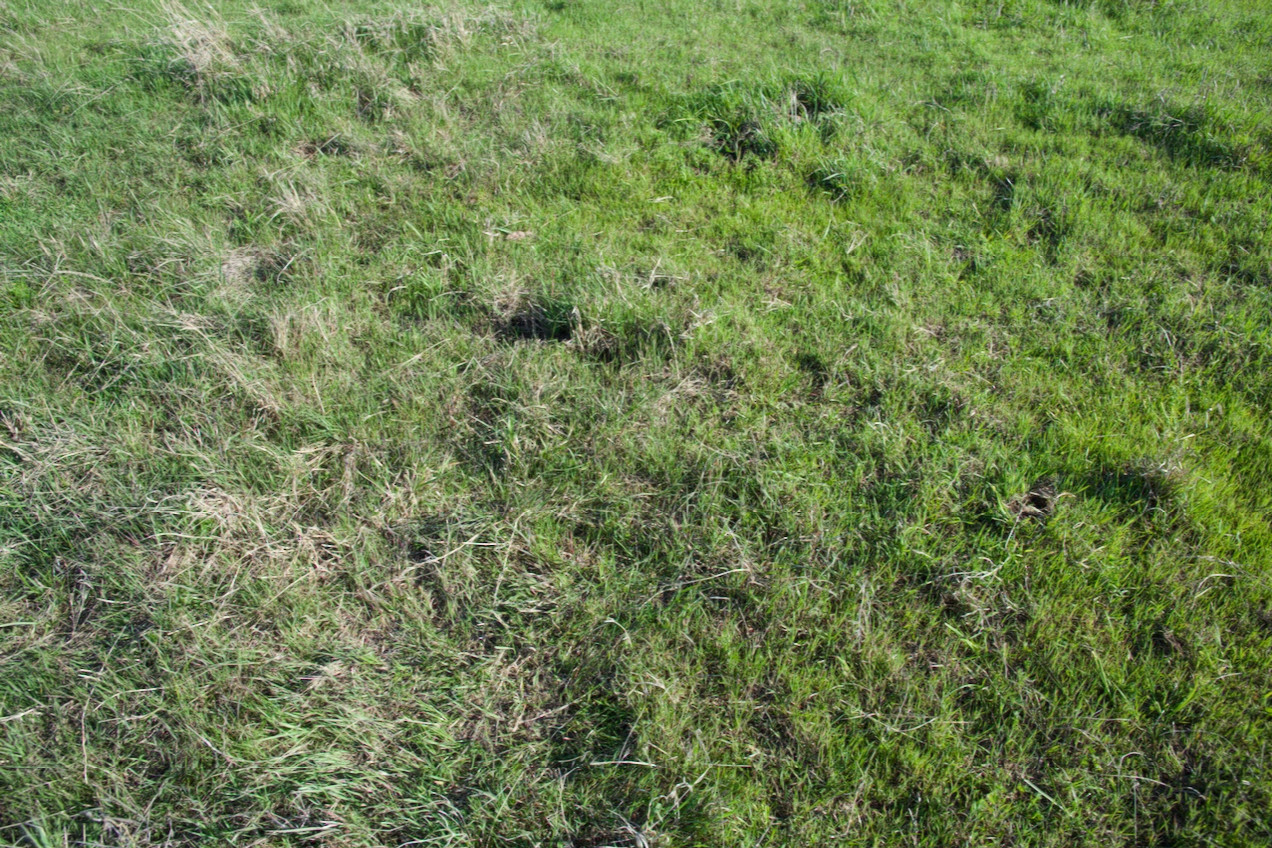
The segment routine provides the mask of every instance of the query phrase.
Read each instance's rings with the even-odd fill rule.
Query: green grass
[[[556,0],[428,7],[404,0],[277,0],[87,6],[68,0],[0,0],[0,843],[38,846],[344,846],[1267,845],[1272,838],[1272,21],[1262,0],[738,0],[732,2]]]

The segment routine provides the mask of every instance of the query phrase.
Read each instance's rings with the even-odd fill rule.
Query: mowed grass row
[[[352,846],[1257,845],[1272,842],[1272,496],[1272,17],[1258,0],[607,2],[592,0],[426,6],[401,0],[84,4],[0,0],[0,843],[39,846]]]

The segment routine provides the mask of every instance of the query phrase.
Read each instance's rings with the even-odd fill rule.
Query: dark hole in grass
[[[421,518],[406,544],[406,555],[409,562],[415,565],[437,561],[444,552],[447,542],[447,530],[456,523],[449,517],[438,513]]]
[[[1036,212],[1028,229],[1027,236],[1031,242],[1041,242],[1046,245],[1049,255],[1054,256],[1072,229],[1072,218],[1066,208],[1055,209],[1045,206]]]
[[[621,696],[612,688],[615,681],[615,669],[604,658],[586,657],[580,662],[558,662],[557,673],[564,682],[561,694],[563,700],[586,691],[589,697],[574,702],[575,706],[563,712],[560,722],[547,734],[551,744],[551,759],[562,766],[569,767],[595,760],[619,760],[629,757],[637,744],[634,713]]]
[[[1007,506],[1009,512],[1018,520],[1046,521],[1054,511],[1058,502],[1059,494],[1055,481],[1049,477],[1037,482],[1026,492],[1018,494],[1009,499]]]
[[[709,137],[708,146],[731,162],[737,163],[749,156],[761,159],[772,159],[776,154],[779,146],[765,127],[764,116],[776,117],[776,111],[761,87],[734,82],[714,86],[692,97],[686,105],[688,114],[704,124]]]
[[[1017,181],[1020,177],[1014,172],[1006,172],[991,176],[992,198],[994,209],[1003,214],[1009,214],[1015,203],[1017,194]]]
[[[254,277],[258,282],[279,285],[285,284],[296,269],[300,254],[289,249],[274,251],[267,251],[260,254],[254,270]]]
[[[1194,166],[1207,166],[1222,169],[1240,168],[1248,160],[1250,152],[1248,148],[1225,137],[1226,131],[1204,106],[1182,107],[1170,104],[1161,104],[1155,109],[1137,109],[1120,105],[1104,110],[1109,125],[1118,132],[1131,136],[1156,147],[1170,157]]]
[[[1123,467],[1102,469],[1095,472],[1088,478],[1087,493],[1120,506],[1148,511],[1163,509],[1172,502],[1175,492],[1175,483],[1166,472],[1158,469],[1143,469]]]
[[[1154,652],[1163,656],[1176,656],[1189,657],[1189,651],[1187,646],[1174,632],[1163,625],[1159,625],[1153,631],[1150,642]]]
[[[262,284],[273,287],[289,284],[305,262],[303,252],[291,243],[284,243],[272,248],[263,248],[251,246],[236,249],[230,252],[223,261],[220,268],[222,279],[233,285]]]
[[[658,319],[645,319],[638,317],[631,317],[601,325],[588,327],[574,337],[574,341],[585,355],[600,362],[611,365],[623,365],[639,361],[648,356],[668,351],[673,347],[674,334],[671,326],[665,321]]]
[[[748,264],[762,264],[771,252],[771,241],[762,234],[750,233],[736,235],[728,240],[725,247],[727,253],[739,261]]]
[[[974,275],[983,267],[976,251],[969,247],[960,245],[954,247],[951,253],[953,261],[960,266],[959,276]]]
[[[359,118],[369,123],[376,123],[388,117],[392,110],[393,103],[391,98],[388,94],[377,87],[369,86],[358,86],[355,91],[355,98],[356,112]]]
[[[581,317],[574,304],[563,299],[544,296],[538,296],[524,300],[507,314],[496,321],[496,333],[500,338],[510,341],[528,341],[563,342],[572,339]]]
[[[795,356],[795,363],[799,370],[809,376],[812,384],[811,395],[815,398],[821,397],[830,376],[830,369],[821,357],[814,353],[808,352],[801,352]]]
[[[856,167],[849,162],[839,161],[825,164],[816,168],[807,175],[806,182],[810,189],[825,192],[837,202],[842,201],[854,195],[858,190],[862,183]]]
[[[790,96],[793,104],[805,120],[815,120],[825,115],[842,110],[846,100],[844,93],[831,77],[824,72],[812,77],[802,77],[792,80],[789,85]]]
[[[232,161],[233,155],[231,149],[204,135],[197,133],[183,133],[174,139],[174,145],[178,153],[190,163],[202,168],[227,165]]]
[[[712,123],[714,149],[732,162],[738,162],[748,155],[761,159],[771,159],[776,155],[778,148],[776,143],[757,120],[747,118],[740,120],[718,119]]]
[[[761,698],[750,721],[752,731],[757,740],[773,753],[788,757],[795,753],[798,743],[795,727],[787,709],[777,702],[773,693]]]
[[[457,432],[460,450],[474,469],[495,477],[502,476],[509,462],[509,456],[503,432],[504,426],[510,418],[510,407],[515,398],[515,392],[491,382],[480,382],[471,387],[466,405],[466,422]]]
[[[258,356],[270,357],[276,354],[273,338],[273,331],[267,315],[259,311],[249,309],[243,311],[227,322],[224,328],[225,338]]]
[[[1204,756],[1200,756],[1186,748],[1183,754],[1183,767],[1173,774],[1164,775],[1154,783],[1148,795],[1150,820],[1161,838],[1153,842],[1163,845],[1177,845],[1173,835],[1185,829],[1207,803],[1214,767]]]
[[[579,834],[568,837],[564,844],[568,848],[625,848],[644,844],[644,840],[637,841],[636,835],[621,832],[601,830],[597,831],[590,830]],[[548,9],[559,10],[565,8],[565,3],[548,3]]]
[[[917,411],[924,428],[934,435],[941,433],[950,427],[962,414],[967,406],[967,400],[944,386],[925,392]]]
[[[1034,80],[1023,85],[1021,89],[1021,104],[1017,111],[1017,117],[1027,128],[1043,131],[1055,130],[1058,101],[1057,95],[1058,85],[1039,80]]]
[[[737,389],[744,382],[727,356],[719,355],[710,358],[704,354],[699,356],[695,371],[701,375],[711,385],[722,391],[728,392]]]
[[[301,154],[308,157],[317,156],[349,156],[353,151],[353,145],[338,133],[329,137],[310,140],[302,143],[298,149]]]
[[[417,539],[407,546],[406,559],[414,566],[438,561],[438,554],[434,553],[438,546],[435,539]]]

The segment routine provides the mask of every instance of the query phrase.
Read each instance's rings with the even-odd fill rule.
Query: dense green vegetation
[[[558,0],[430,6],[399,0],[267,0],[197,5],[0,0],[0,843],[40,846],[326,845],[341,846],[1269,845],[1272,830],[1272,18],[1263,0],[612,0]]]

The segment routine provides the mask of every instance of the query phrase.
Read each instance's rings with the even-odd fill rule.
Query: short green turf
[[[1259,846],[1272,840],[1272,20],[1265,0],[528,0],[431,6],[405,0],[130,1],[0,0],[0,844],[58,846]]]

